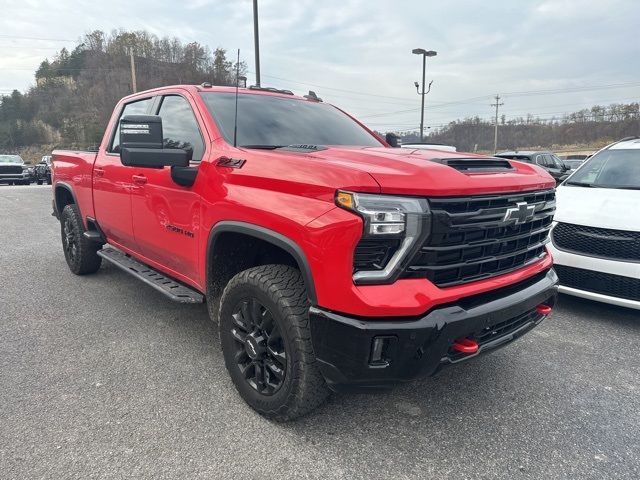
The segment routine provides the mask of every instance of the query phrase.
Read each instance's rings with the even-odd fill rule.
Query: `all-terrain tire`
[[[221,298],[220,317],[220,338],[226,366],[241,397],[254,409],[265,417],[279,421],[288,421],[304,415],[321,405],[328,398],[329,390],[317,364],[312,346],[308,313],[309,307],[305,286],[299,270],[289,266],[272,264],[250,268],[235,275],[225,288]],[[266,347],[259,347],[263,356],[279,349],[285,353],[278,357],[279,365],[286,365],[282,378],[273,374],[274,359],[264,359],[261,369],[263,382],[259,382],[257,374],[253,380],[247,380],[247,372],[262,360],[249,356],[255,349],[239,340],[244,335],[245,340],[249,336],[260,339],[267,338]],[[263,329],[257,328],[251,334],[244,316],[245,309],[259,312],[256,317],[262,319]],[[274,338],[279,347],[268,345]],[[274,391],[273,384],[279,382],[279,387]],[[261,391],[257,384],[266,387]]]
[[[61,225],[61,232],[63,249],[66,261],[72,273],[79,275],[94,273],[100,268],[102,259],[96,252],[102,247],[83,236],[84,226],[78,209],[75,204],[70,204],[65,206],[62,212],[60,221]]]

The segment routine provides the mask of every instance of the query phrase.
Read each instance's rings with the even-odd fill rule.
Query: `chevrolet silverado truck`
[[[552,311],[557,293],[557,279],[546,244],[555,208],[555,180],[537,165],[459,152],[394,148],[344,111],[320,101],[313,92],[300,98],[285,90],[252,87],[239,89],[207,85],[162,87],[122,98],[114,110],[98,152],[53,151],[53,210],[60,220],[63,251],[70,270],[79,275],[97,272],[105,259],[177,302],[206,302],[211,318],[218,322],[221,347],[228,372],[241,397],[262,415],[281,421],[297,418],[322,404],[331,391],[385,389],[396,383],[431,374],[505,345],[534,328]]]

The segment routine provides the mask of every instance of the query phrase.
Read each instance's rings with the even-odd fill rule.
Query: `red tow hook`
[[[453,344],[451,348],[459,352],[464,353],[471,354],[477,352],[479,347],[476,341],[468,338],[464,338],[456,340]]]
[[[544,304],[541,304],[536,307],[536,310],[539,314],[544,315],[549,315],[552,311],[552,307]]]

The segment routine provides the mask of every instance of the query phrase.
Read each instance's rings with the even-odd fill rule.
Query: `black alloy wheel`
[[[309,303],[303,278],[299,270],[291,266],[278,264],[268,264],[250,268],[236,274],[227,284],[220,300],[219,321],[219,332],[225,365],[236,388],[243,400],[260,414],[278,421],[288,421],[309,413],[323,403],[330,393],[314,354],[308,315]],[[208,292],[207,302],[216,302],[215,298]]]
[[[100,268],[102,258],[97,254],[97,250],[102,246],[100,244],[93,242],[84,236],[84,226],[78,209],[75,204],[69,204],[63,208],[60,216],[62,245],[66,261],[73,274],[82,275],[95,272]]]
[[[77,258],[79,247],[78,240],[79,242],[78,233],[75,229],[74,225],[71,218],[68,217],[64,219],[62,237],[63,248],[68,261],[75,263]]]
[[[231,333],[235,341],[236,348],[234,358],[237,366],[247,383],[260,394],[267,395],[272,395],[280,389],[285,379],[287,364],[287,358],[285,346],[278,324],[269,310],[255,298],[246,298],[237,304],[232,315]]]

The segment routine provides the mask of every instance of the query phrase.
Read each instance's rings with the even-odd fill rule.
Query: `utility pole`
[[[501,97],[497,93],[495,97],[494,97],[496,102],[491,104],[490,106],[494,106],[495,108],[495,116],[494,139],[494,154],[497,153],[497,149],[498,127],[498,113],[499,107],[504,105],[505,104],[500,102]]]
[[[437,55],[437,52],[433,51],[427,51],[421,48],[412,49],[412,53],[418,55],[422,55],[422,92],[420,91],[418,82],[414,82],[417,92],[421,97],[421,110],[420,133],[420,141],[423,142],[424,140],[424,111],[425,95],[429,93],[433,81],[430,82],[428,86],[428,90],[425,91],[426,59],[428,57],[433,57]]]
[[[253,9],[254,31],[254,38],[255,60],[256,82],[256,86],[260,87],[261,83],[260,74],[260,67],[259,44],[258,17],[258,9],[257,0],[253,0]]]
[[[133,94],[137,92],[137,90],[136,73],[134,55],[132,46],[129,50],[130,55],[131,77]]]

